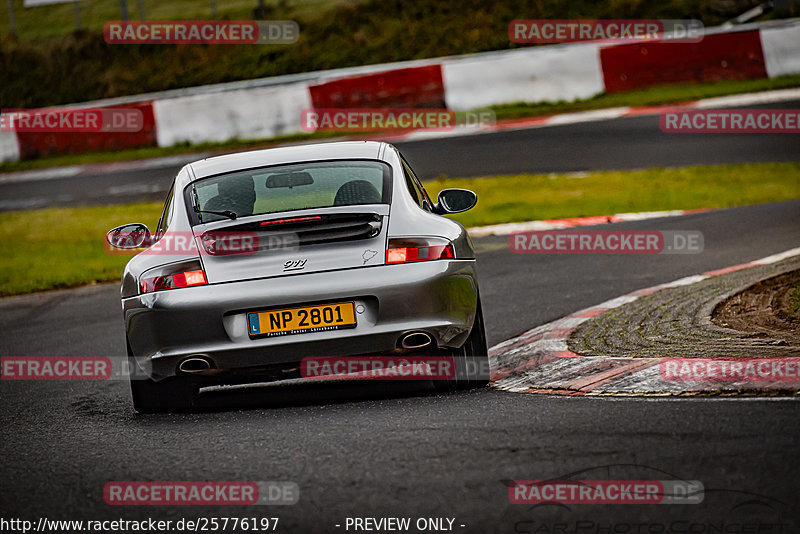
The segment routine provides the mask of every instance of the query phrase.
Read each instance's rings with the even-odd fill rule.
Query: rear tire
[[[197,387],[185,377],[177,376],[157,382],[149,378],[144,379],[135,377],[136,362],[132,356],[130,347],[128,344],[128,359],[131,371],[130,382],[131,396],[134,409],[140,413],[159,413],[181,411],[187,410],[193,406],[193,401]]]
[[[453,357],[455,364],[455,376],[449,380],[440,380],[434,381],[434,385],[438,390],[451,391],[457,389],[481,388],[489,384],[489,367],[488,350],[480,300],[478,300],[476,315],[473,327],[468,338],[460,348],[448,351],[448,355]]]

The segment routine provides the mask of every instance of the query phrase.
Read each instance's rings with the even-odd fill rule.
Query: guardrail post
[[[129,16],[127,4],[127,0],[119,0],[120,2],[121,20],[125,21],[129,20]]]
[[[82,25],[81,14],[80,0],[74,0],[73,5],[74,3],[74,14],[75,20],[76,30],[80,30]]]
[[[7,0],[8,11],[9,15],[9,19],[10,35],[16,35],[16,23],[13,2],[13,0]]]

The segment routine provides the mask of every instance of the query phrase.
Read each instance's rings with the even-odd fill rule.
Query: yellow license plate
[[[287,335],[300,333],[324,331],[356,327],[355,307],[352,301],[311,306],[281,309],[248,313],[249,336],[254,337]]]

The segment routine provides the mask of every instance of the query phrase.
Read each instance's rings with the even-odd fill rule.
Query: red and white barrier
[[[599,44],[577,44],[526,48],[502,52],[443,60],[443,70],[447,104],[452,110],[460,111],[510,103],[570,100],[589,98],[603,91],[603,78],[599,60]]]
[[[137,103],[111,106],[115,109],[135,109],[141,112],[142,120],[141,129],[135,132],[127,131],[94,132],[77,134],[73,132],[57,131],[16,132],[20,148],[20,159],[28,159],[63,154],[75,154],[119,149],[120,148],[136,148],[156,146],[156,124],[153,112],[152,102],[145,101]],[[108,107],[94,107],[94,109],[108,109]]]
[[[311,85],[309,91],[314,108],[446,108],[441,65],[435,64],[425,66],[396,69],[377,73],[331,80]]]
[[[600,54],[605,90],[609,92],[622,92],[671,83],[706,82],[724,80],[766,78],[767,73],[758,30],[706,35],[702,41],[695,43],[661,42],[624,44],[602,48]]]
[[[127,104],[140,108],[145,116],[145,127],[141,133],[99,133],[84,135],[43,133],[0,133],[0,161],[15,161],[25,157],[149,146],[169,146],[179,143],[219,142],[235,139],[259,139],[302,133],[301,113],[308,108],[372,108],[445,107],[457,111],[522,102],[569,101],[591,97],[604,92],[618,92],[670,83],[774,77],[800,72],[800,20],[792,20],[707,31],[702,41],[693,43],[663,42],[623,44],[577,43],[535,47],[446,58],[344,69],[310,74],[285,82],[283,77],[245,88],[242,82],[190,89],[163,95],[126,98]],[[78,107],[110,107],[103,102]]]
[[[789,27],[771,28],[762,29],[759,33],[762,45],[765,62],[766,71],[769,78],[800,72],[800,23]]]
[[[0,132],[0,162],[9,161],[18,161],[20,158],[20,148],[18,139],[15,132]]]
[[[218,142],[236,139],[259,139],[301,133],[300,113],[312,106],[306,83],[295,84],[202,94],[154,101],[154,114],[158,125],[157,136],[157,146],[168,146],[185,142],[195,144],[207,142]]]

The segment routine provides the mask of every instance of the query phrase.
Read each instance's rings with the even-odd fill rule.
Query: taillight
[[[443,239],[433,238],[394,238],[389,240],[389,242],[386,253],[386,264],[392,264],[416,262],[456,258],[455,257],[453,244]]]
[[[190,261],[158,268],[147,271],[140,280],[140,293],[147,293],[179,288],[203,285],[207,284],[206,276],[199,261]]]

